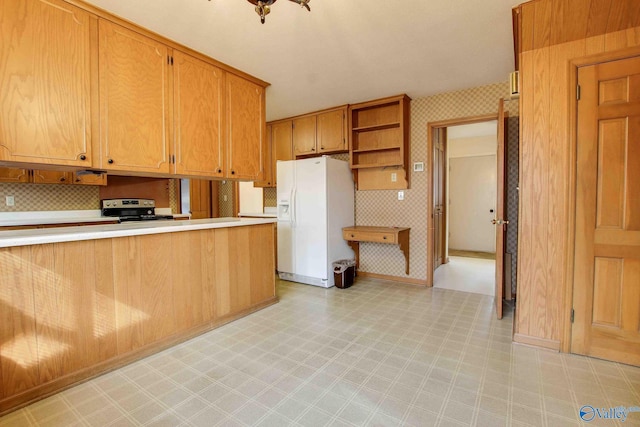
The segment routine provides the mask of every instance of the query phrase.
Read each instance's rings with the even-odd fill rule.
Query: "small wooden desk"
[[[406,274],[409,275],[409,250],[410,228],[391,227],[354,226],[356,227],[347,227],[343,228],[343,237],[354,251],[356,259],[356,269],[359,265],[359,242],[370,242],[392,244],[398,244],[405,257],[406,263]]]

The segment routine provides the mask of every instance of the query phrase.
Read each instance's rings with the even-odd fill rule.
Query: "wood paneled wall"
[[[520,60],[521,92],[520,211],[518,277],[518,295],[514,340],[569,352],[568,327],[570,309],[567,304],[571,294],[571,273],[573,261],[570,226],[574,213],[572,188],[575,178],[575,148],[571,140],[575,120],[570,116],[576,92],[572,61],[600,54],[619,52],[640,45],[640,3],[636,0],[537,0],[521,5],[521,49]]]

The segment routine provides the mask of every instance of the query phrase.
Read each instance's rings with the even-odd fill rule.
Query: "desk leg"
[[[409,275],[410,264],[409,247],[410,247],[409,242],[409,233],[407,229],[407,233],[400,233],[398,237],[400,249],[403,253],[405,258],[406,268],[406,274]]]
[[[359,242],[357,241],[347,241],[348,245],[352,248],[355,254],[356,266],[356,272],[359,267]]]

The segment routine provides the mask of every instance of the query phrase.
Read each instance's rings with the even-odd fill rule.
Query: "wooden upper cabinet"
[[[317,154],[316,145],[316,133],[317,117],[314,115],[293,119],[293,143],[295,156],[300,156]]]
[[[4,167],[0,167],[0,182],[13,183],[25,183],[30,181],[30,171],[26,169],[21,169]]]
[[[224,119],[223,97],[224,89],[224,71],[210,64],[178,51],[174,51],[174,99],[175,153],[176,159],[175,170],[177,174],[212,177],[223,177],[224,141],[223,123]]]
[[[95,19],[87,12],[60,0],[3,0],[0,4],[0,160],[34,163],[91,167],[91,37],[96,31]]]
[[[170,103],[169,80],[170,52],[167,46],[155,40],[105,20],[100,19],[99,24],[99,32],[100,114],[100,156],[99,165],[93,166],[111,170],[159,173],[170,173],[169,153],[170,121],[169,111]]]
[[[346,107],[340,109],[318,114],[317,119],[317,129],[316,133],[317,149],[320,154],[331,152],[337,152],[347,150],[346,139],[347,130],[346,121]]]
[[[232,74],[226,74],[226,94],[227,124],[228,128],[226,177],[256,181],[262,180],[264,176],[264,159],[266,152],[266,140],[263,133],[266,133],[264,88],[248,80]]]
[[[277,183],[277,161],[283,161],[292,160],[295,158],[293,154],[293,136],[292,121],[287,121],[272,125],[272,159],[273,177],[272,186],[275,187]]]

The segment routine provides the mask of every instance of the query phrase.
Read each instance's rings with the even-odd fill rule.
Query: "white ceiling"
[[[244,0],[88,0],[88,2],[271,83],[267,91],[267,120],[283,118],[343,104],[360,102],[405,93],[413,98],[504,81],[514,66],[513,54],[511,10],[520,0],[312,0],[310,13],[293,2],[280,0],[274,5],[263,26],[252,5]]]

